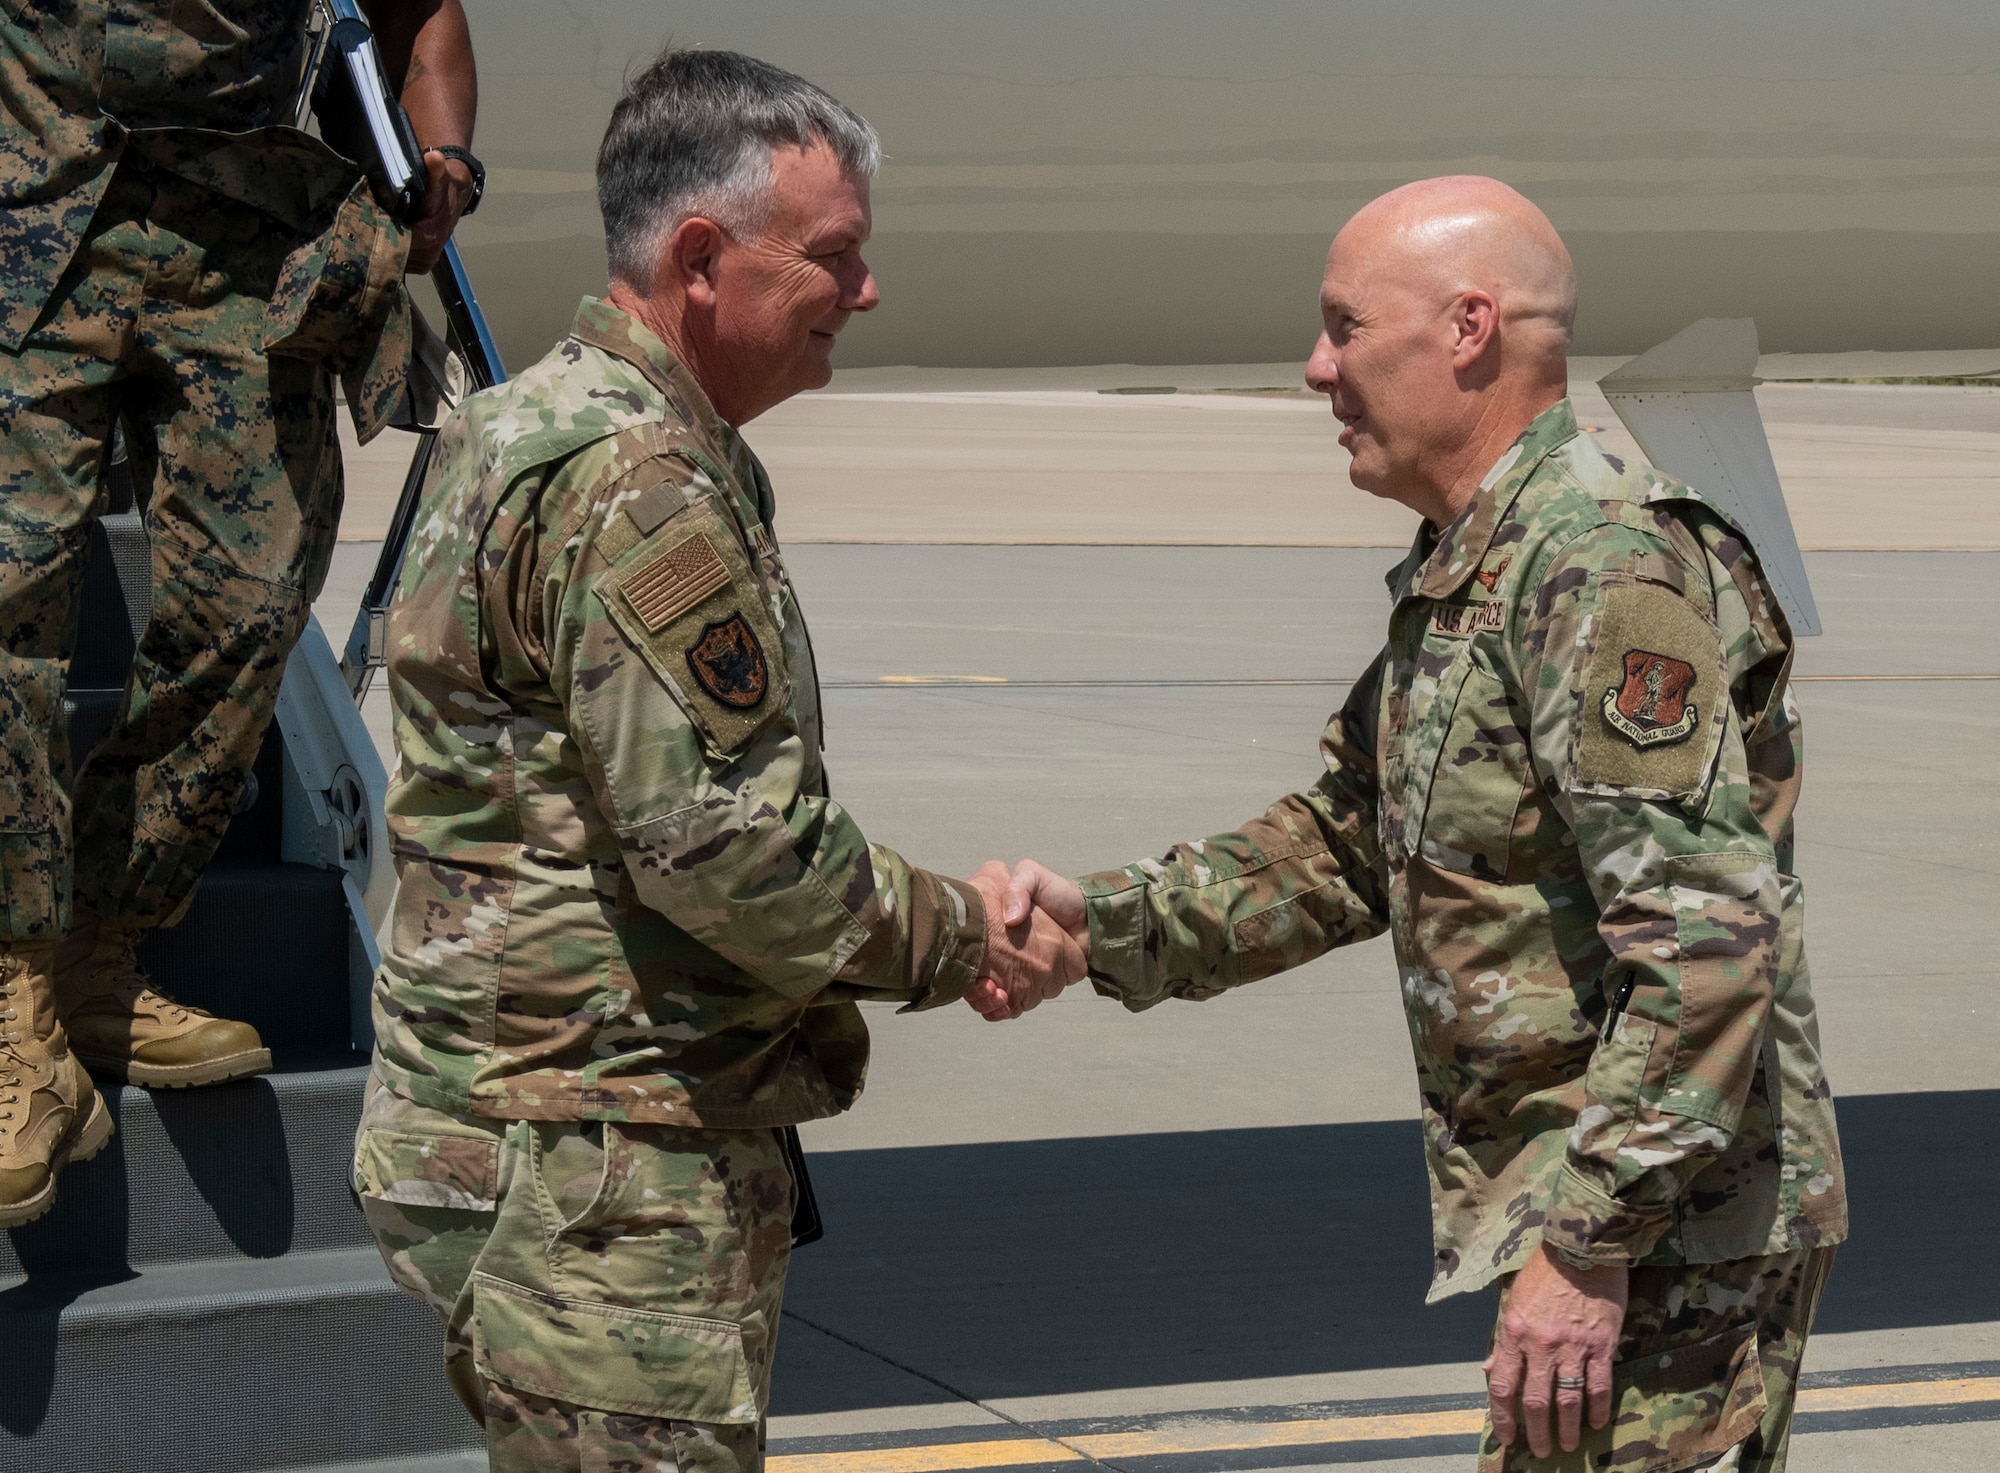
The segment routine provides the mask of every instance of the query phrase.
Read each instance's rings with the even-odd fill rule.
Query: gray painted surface
[[[1319,263],[1332,230],[1364,200],[1407,179],[1457,171],[1498,174],[1545,206],[1571,243],[1583,275],[1580,352],[1636,353],[1700,316],[1755,316],[1767,351],[1982,348],[2000,345],[2000,296],[1990,286],[2000,217],[2000,18],[1982,0],[1782,0],[1778,3],[1531,0],[1499,7],[1456,0],[1006,0],[692,0],[664,9],[648,0],[476,0],[468,5],[483,75],[479,151],[494,168],[486,203],[459,236],[510,363],[531,362],[567,327],[578,295],[602,287],[603,255],[591,173],[595,147],[626,69],[668,41],[745,50],[805,73],[876,122],[890,157],[876,188],[880,313],[854,326],[839,355],[844,366],[1298,361],[1312,341]]]

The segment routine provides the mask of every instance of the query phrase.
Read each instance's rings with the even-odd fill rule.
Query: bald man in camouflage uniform
[[[179,1005],[151,987],[135,951],[146,933],[181,917],[242,793],[335,538],[342,492],[332,381],[342,377],[361,437],[371,437],[402,393],[410,346],[402,276],[412,239],[379,209],[357,167],[291,124],[304,61],[308,0],[22,0],[0,15],[0,369],[0,1000],[0,1226],[47,1211],[62,1163],[91,1155],[112,1131],[86,1070],[151,1087],[217,1083],[270,1067],[254,1028]],[[72,782],[62,702],[92,521],[106,506],[102,473],[115,424],[121,423],[153,555],[152,607],[113,726]],[[403,94],[425,144],[469,143],[472,61],[457,0],[369,4],[384,15],[390,69],[421,57]],[[431,208],[420,226],[415,269],[428,269],[469,193],[434,154]]]
[[[1579,429],[1561,383],[1574,288],[1560,243],[1534,206],[1492,180],[1447,180],[1409,187],[1357,216],[1329,256],[1325,336],[1308,373],[1345,423],[1358,483],[1427,513],[1415,547],[1391,575],[1389,641],[1324,731],[1324,775],[1240,829],[1071,884],[1024,864],[1011,905],[1035,895],[1087,936],[1093,982],[1132,1008],[1218,995],[1387,930],[1393,937],[1419,1082],[1436,1243],[1430,1300],[1501,1284],[1484,1470],[1778,1470],[1783,1464],[1801,1355],[1833,1249],[1848,1233],[1841,1161],[1805,962],[1791,823],[1802,774],[1801,719],[1788,681],[1794,640],[1753,551],[1724,517],[1680,482],[1609,454]],[[1506,290],[1519,236],[1550,259],[1546,291]],[[1426,253],[1460,230],[1472,237],[1441,265]],[[1480,359],[1505,342],[1505,366],[1485,380]],[[1437,354],[1431,379],[1408,367]]]

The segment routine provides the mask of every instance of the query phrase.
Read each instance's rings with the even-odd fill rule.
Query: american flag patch
[[[698,531],[632,572],[620,585],[621,591],[649,632],[656,633],[712,593],[730,584],[731,574],[706,534]]]

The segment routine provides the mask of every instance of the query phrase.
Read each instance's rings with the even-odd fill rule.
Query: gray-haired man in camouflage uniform
[[[470,144],[477,85],[460,0],[362,0],[428,160],[427,211],[410,231],[384,213],[356,165],[291,123],[306,60],[308,0],[11,0],[0,11],[0,770],[0,1227],[31,1220],[52,1206],[60,1168],[101,1148],[113,1125],[89,1073],[155,1088],[217,1083],[268,1070],[271,1058],[253,1026],[180,1005],[152,987],[136,952],[141,939],[183,915],[244,790],[335,542],[342,491],[333,384],[340,377],[362,439],[378,430],[403,390],[410,354],[404,270],[429,271],[473,191],[469,168],[435,151]],[[63,701],[93,520],[107,507],[103,473],[114,426],[121,423],[152,551],[152,605],[111,730],[88,756],[68,752]]]
[[[726,52],[668,52],[635,79],[614,113],[597,165],[613,280],[608,300],[585,300],[569,338],[510,385],[470,399],[446,426],[392,618],[390,670],[400,768],[389,806],[402,885],[375,995],[376,1063],[356,1152],[355,1182],[394,1278],[445,1318],[447,1376],[485,1429],[494,1471],[650,1468],[736,1473],[758,1468],[795,1194],[777,1128],[847,1110],[861,1091],[869,1045],[857,998],[896,998],[922,1009],[952,1002],[988,972],[1023,1006],[1083,975],[1080,949],[1042,916],[1009,935],[996,926],[1005,872],[967,884],[921,870],[867,839],[825,791],[813,651],[772,531],[774,490],[737,428],[796,392],[827,383],[835,333],[879,298],[861,253],[879,144],[868,125],[819,89],[771,66]]]
[[[1432,1299],[1500,1283],[1482,1469],[1775,1471],[1783,1466],[1802,1348],[1846,1215],[1839,1149],[1805,965],[1791,823],[1802,771],[1800,718],[1788,684],[1793,636],[1740,532],[1684,485],[1608,454],[1578,429],[1565,393],[1575,286],[1567,251],[1539,210],[1495,180],[1444,178],[1405,187],[1365,207],[1334,240],[1321,293],[1325,329],[1307,373],[1341,420],[1355,484],[1425,515],[1416,547],[1392,573],[1389,641],[1323,735],[1324,775],[1240,829],[1072,884],[1029,862],[1018,868],[1010,911],[1038,901],[1086,940],[1096,987],[1139,1010],[1170,996],[1205,999],[1386,930],[1393,934],[1420,1084],[1436,1238]],[[981,983],[971,1000],[991,1017],[1013,1009]]]

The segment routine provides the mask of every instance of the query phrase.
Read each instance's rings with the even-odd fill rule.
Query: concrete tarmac
[[[1201,1005],[1171,1003],[1138,1016],[1077,989],[1016,1024],[990,1026],[962,1007],[908,1017],[871,1007],[876,1050],[867,1097],[852,1114],[805,1129],[829,1237],[796,1257],[772,1407],[772,1473],[867,1473],[1097,1466],[1143,1473],[1340,1467],[1413,1473],[1470,1468],[1491,1296],[1421,1306],[1430,1250],[1412,1071],[1387,942],[1377,940]],[[2000,716],[1999,552],[1832,551],[1807,556],[1827,633],[1799,653],[1809,757],[1799,829],[1811,958],[1846,1149],[1855,1216],[1814,1340],[1792,1467],[1798,1473],[1987,1469],[2000,1408],[2000,1202],[1986,1165],[2000,1127],[2000,977],[1983,929],[2000,875],[2000,789],[1991,776]],[[1316,775],[1320,725],[1378,644],[1388,606],[1379,575],[1396,557],[1384,548],[829,544],[793,539],[787,552],[823,663],[833,789],[874,838],[947,872],[1030,853],[1070,873],[1127,860],[1236,823]],[[1896,547],[1915,516],[1947,527],[1951,504],[1883,493],[1850,520],[1856,540]],[[330,632],[344,629],[373,546],[344,543],[320,610]],[[778,474],[784,530],[793,476]],[[1985,433],[1932,423],[1911,433]],[[366,712],[386,738],[380,694]],[[1358,498],[1335,476],[1324,495]]]

